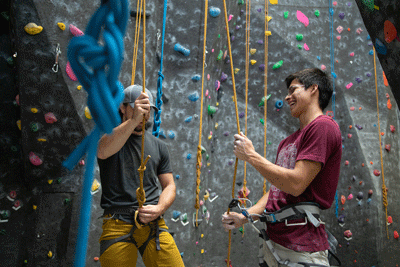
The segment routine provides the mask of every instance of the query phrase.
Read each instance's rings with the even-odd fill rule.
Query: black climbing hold
[[[138,13],[136,10],[131,10],[130,13],[131,18],[132,17],[136,17]],[[150,12],[146,11],[145,16],[146,14],[146,18],[147,18],[152,14]],[[105,0],[107,1],[109,0]]]

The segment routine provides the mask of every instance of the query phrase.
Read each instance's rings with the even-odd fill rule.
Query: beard
[[[152,127],[153,123],[153,122],[149,120],[149,122],[148,120],[145,124],[145,131],[146,131],[150,128]],[[142,127],[140,126],[138,127],[136,127],[134,131],[139,132],[143,131],[142,130]]]

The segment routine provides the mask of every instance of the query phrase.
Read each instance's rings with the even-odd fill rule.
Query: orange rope
[[[382,176],[382,188],[383,204],[385,208],[386,219],[385,223],[386,225],[387,235],[388,240],[389,238],[389,234],[387,222],[388,217],[387,212],[387,208],[388,204],[387,195],[384,177],[383,158],[382,152],[381,135],[380,121],[379,110],[378,91],[377,79],[376,68],[376,56],[375,47],[373,47],[374,55],[374,61],[375,81],[376,93],[377,107],[378,125],[379,135],[380,155],[381,162]]]
[[[196,173],[197,177],[196,182],[196,202],[195,206],[196,212],[196,227],[198,227],[198,211],[200,207],[199,198],[200,189],[200,185],[201,165],[202,156],[201,151],[202,126],[203,108],[203,101],[204,81],[205,63],[206,41],[207,28],[208,6],[208,0],[205,0],[205,8],[204,27],[204,31],[203,52],[203,58],[202,73],[201,98],[200,124],[199,129],[199,142],[197,150],[197,154]]]
[[[135,33],[134,48],[132,64],[132,72],[131,85],[135,84],[134,83],[135,78],[136,66],[137,60],[138,46],[140,35],[140,27],[142,12],[143,3],[142,1],[144,0],[140,0],[140,9],[139,6],[139,0],[137,2],[137,9],[139,12],[139,17],[136,13],[136,26]]]
[[[142,124],[141,156],[141,165],[138,170],[140,175],[140,186],[136,191],[137,198],[139,205],[140,209],[142,207],[146,200],[145,196],[145,192],[143,188],[143,177],[147,162],[150,157],[150,155],[147,156],[145,160],[144,159],[144,152],[145,130],[145,124],[146,120],[144,115],[143,117]],[[143,17],[143,92],[145,92],[145,60],[146,38],[146,29],[145,31],[146,26],[145,21],[146,23],[146,19],[145,15]],[[146,2],[147,1],[143,0],[143,13],[144,15],[145,13],[145,8]]]
[[[267,34],[265,34],[264,35],[264,44],[265,42],[264,51],[264,66],[265,64],[264,71],[264,156],[266,159],[267,155],[266,153],[267,139],[267,91],[267,83],[268,63],[268,38]],[[268,31],[268,19],[267,17],[269,12],[268,7],[269,7],[268,2],[268,0],[265,0],[265,33]],[[267,184],[266,186],[267,181],[265,177],[264,178],[263,190],[263,194],[264,196],[267,192]]]
[[[234,74],[233,61],[231,47],[229,29],[227,11],[226,5],[226,1],[224,0],[223,1],[225,17],[226,31],[227,37],[228,47],[230,62],[232,80],[234,99],[236,116],[236,120],[238,133],[239,135],[240,133],[239,114],[238,113],[237,100]],[[235,188],[237,169],[238,161],[238,157],[237,159],[236,157],[234,174],[232,188],[232,200],[235,196]],[[227,266],[229,267],[230,258],[231,242],[231,230],[229,230],[229,244],[228,251]],[[230,208],[228,208],[227,212],[229,215],[230,209]]]

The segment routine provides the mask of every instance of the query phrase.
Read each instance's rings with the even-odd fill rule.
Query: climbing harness
[[[162,40],[161,44],[160,65],[160,71],[158,72],[157,89],[156,106],[158,110],[154,115],[154,121],[153,130],[152,134],[156,137],[158,137],[161,123],[161,107],[163,103],[162,98],[163,93],[162,88],[162,83],[164,79],[164,75],[162,74],[163,66],[163,54],[164,48],[165,32],[166,22],[167,6],[168,0],[164,0],[164,12],[163,19]],[[159,39],[159,33],[157,33],[157,39]]]
[[[203,53],[202,76],[201,94],[200,99],[201,97],[201,103],[199,133],[199,141],[197,149],[197,153],[196,174],[196,201],[195,206],[196,212],[195,223],[195,227],[198,227],[198,213],[200,206],[199,198],[200,188],[200,184],[201,180],[200,179],[201,171],[202,149],[201,145],[202,133],[202,124],[203,112],[203,108],[204,80],[205,59],[206,47],[206,36],[207,32],[208,4],[208,0],[205,0],[205,5],[204,26],[204,30]]]
[[[247,218],[250,224],[264,241],[278,263],[286,265],[290,267],[325,267],[327,266],[311,263],[304,263],[302,262],[294,263],[287,260],[282,260],[273,247],[272,243],[267,234],[265,229],[260,230],[254,225],[257,220],[254,220],[253,217],[258,217],[259,220],[267,225],[275,223],[285,223],[287,227],[294,226],[305,225],[309,222],[313,224],[315,227],[319,227],[320,225],[325,223],[321,221],[320,214],[320,209],[318,204],[313,202],[302,202],[289,205],[277,211],[268,213],[264,211],[263,215],[257,214],[249,214],[246,207],[240,205],[240,201],[249,201],[251,206],[252,204],[250,200],[246,199],[237,199],[233,198],[228,208],[238,207],[243,215]],[[328,252],[337,260],[340,267],[341,263],[335,254],[337,243],[336,239],[325,229],[328,235],[328,241],[331,248]],[[288,223],[291,221],[298,220],[303,218],[305,222],[297,223]]]
[[[114,128],[120,124],[119,106],[124,97],[122,84],[118,81],[118,77],[123,58],[123,37],[126,29],[129,8],[127,0],[104,0],[89,21],[84,35],[72,38],[68,47],[68,57],[72,69],[83,87],[88,93],[88,105],[96,125],[94,129],[80,144],[72,153],[62,165],[71,170],[88,151],[87,162],[82,192],[82,197],[75,258],[75,266],[80,267],[85,265],[87,244],[89,229],[91,209],[91,190],[93,179],[93,172],[96,158],[98,141],[103,133],[111,134]],[[99,42],[99,37],[103,37],[103,42]],[[104,46],[99,45],[104,42]]]
[[[148,244],[151,240],[155,238],[156,246],[156,250],[159,251],[161,250],[159,236],[161,232],[168,232],[167,229],[159,228],[158,221],[163,217],[159,217],[148,224],[151,228],[149,235],[145,242],[139,247],[137,243],[133,237],[134,230],[138,229],[135,223],[129,233],[114,239],[102,240],[100,242],[100,256],[112,245],[119,242],[126,242],[133,243],[137,248],[142,256],[144,253]],[[104,214],[99,218],[108,219],[112,219],[116,215],[124,215],[131,216],[136,214],[137,208],[131,207],[112,207],[104,210]]]
[[[388,221],[387,207],[388,205],[387,194],[384,176],[383,158],[382,151],[381,131],[380,124],[379,108],[378,93],[377,77],[376,70],[376,52],[375,47],[373,47],[374,57],[374,63],[375,81],[376,93],[377,109],[378,125],[379,137],[380,153],[380,157],[382,173],[382,190],[383,204],[385,208],[386,222]],[[388,223],[384,223],[386,224],[387,238],[389,239]]]

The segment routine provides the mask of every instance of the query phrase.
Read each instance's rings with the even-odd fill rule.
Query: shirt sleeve
[[[296,161],[301,160],[308,160],[317,162],[321,162],[324,166],[328,158],[327,155],[329,155],[327,148],[331,146],[333,141],[330,134],[334,131],[333,126],[330,122],[326,121],[320,121],[310,126],[304,133],[301,139],[301,144],[299,144],[299,150],[297,156]]]
[[[172,169],[170,161],[170,156],[168,148],[166,144],[162,143],[159,144],[160,150],[160,162],[157,168],[157,175],[159,175],[167,173],[172,173]]]

